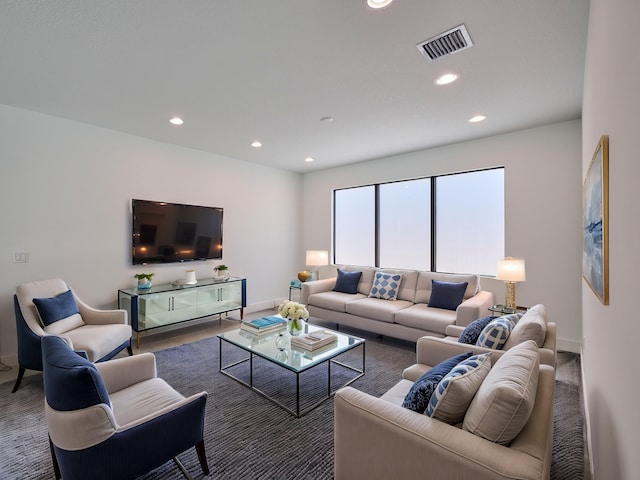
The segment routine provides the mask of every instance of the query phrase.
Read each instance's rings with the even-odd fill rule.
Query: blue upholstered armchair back
[[[108,394],[101,377],[94,364],[69,348],[65,341],[55,336],[44,336],[42,340],[43,374],[46,399],[50,407],[59,411],[67,411],[76,410],[103,403],[111,406]]]

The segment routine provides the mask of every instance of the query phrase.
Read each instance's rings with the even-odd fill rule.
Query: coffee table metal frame
[[[224,375],[235,380],[269,400],[296,417],[299,418],[316,408],[333,395],[338,389],[349,385],[365,374],[365,339],[332,331],[343,339],[346,338],[350,343],[345,345],[340,342],[332,349],[327,346],[312,352],[303,352],[312,355],[317,355],[321,357],[318,361],[313,361],[309,364],[297,367],[283,363],[267,353],[250,347],[225,336],[239,331],[239,330],[218,334],[219,342],[219,371]],[[296,406],[295,410],[286,405],[255,386],[253,380],[254,373],[253,371],[254,359],[257,356],[296,374]],[[325,363],[327,364],[327,395],[312,405],[301,411],[300,406],[300,374]],[[331,364],[339,365],[357,373],[358,375],[338,387],[332,393],[331,382]],[[223,341],[249,353],[249,357],[223,366]],[[338,356],[359,346],[362,346],[362,369],[356,367],[334,359]],[[249,366],[249,383],[230,372],[230,368],[248,362]],[[273,338],[270,334],[265,340],[272,338],[274,343],[278,333],[274,332]]]

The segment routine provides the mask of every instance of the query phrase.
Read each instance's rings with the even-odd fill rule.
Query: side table
[[[291,302],[292,298],[292,293],[293,291],[297,291],[298,293],[297,292],[298,299],[300,299],[301,293],[301,285],[290,285],[289,288],[289,299]]]
[[[501,315],[505,315],[517,313],[525,313],[529,307],[520,306],[516,306],[516,308],[511,308],[501,304],[497,304],[489,308],[489,311],[499,316]]]

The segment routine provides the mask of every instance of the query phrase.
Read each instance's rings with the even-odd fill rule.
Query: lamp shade
[[[525,262],[523,258],[518,258],[508,257],[498,261],[497,275],[496,279],[511,282],[520,282],[525,281]]]
[[[311,266],[323,266],[328,265],[328,251],[318,250],[307,250],[306,253],[306,265]]]

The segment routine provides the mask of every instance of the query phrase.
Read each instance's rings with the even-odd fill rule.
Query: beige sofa
[[[464,351],[470,351],[475,354],[488,352],[492,352],[495,360],[515,345],[527,340],[534,340],[539,348],[540,363],[549,365],[555,368],[557,355],[556,340],[556,323],[548,321],[547,310],[543,304],[537,304],[529,309],[520,319],[510,333],[506,342],[501,350],[495,350],[475,345],[463,344],[457,342],[465,327],[453,325],[447,327],[447,336],[443,338],[432,337],[428,341],[425,337],[418,339],[417,344],[425,342],[433,348],[442,348],[445,353],[451,352],[450,348],[464,349]],[[426,352],[427,347],[417,347],[417,363],[407,368],[403,373],[403,378],[414,381],[429,368],[429,361],[421,356],[421,352]]]
[[[371,267],[338,267],[345,271],[363,271],[357,287],[357,293],[345,293],[333,291],[337,277],[302,283],[301,302],[306,305],[311,316],[336,323],[370,332],[414,342],[426,335],[445,337],[447,327],[454,325],[463,327],[475,320],[489,314],[488,308],[493,305],[493,293],[480,290],[480,280],[478,275],[456,275],[414,270],[400,270],[378,269]],[[467,282],[468,284],[461,304],[454,310],[430,307],[432,280],[444,282]],[[391,273],[402,273],[402,278],[396,300],[393,301],[369,297],[376,271]]]
[[[554,368],[539,362],[537,345],[532,339],[509,349],[496,360],[491,358],[491,369],[482,382],[464,413],[464,420],[454,425],[402,407],[403,400],[413,385],[413,381],[404,378],[379,399],[350,387],[339,390],[335,395],[334,438],[335,455],[334,474],[336,480],[357,478],[378,479],[399,479],[422,478],[444,480],[549,479],[553,426]],[[448,344],[427,336],[417,345],[419,358],[426,363],[426,370],[461,352],[460,345]],[[523,383],[511,385],[516,378]],[[509,432],[509,436],[502,436],[503,432]]]

